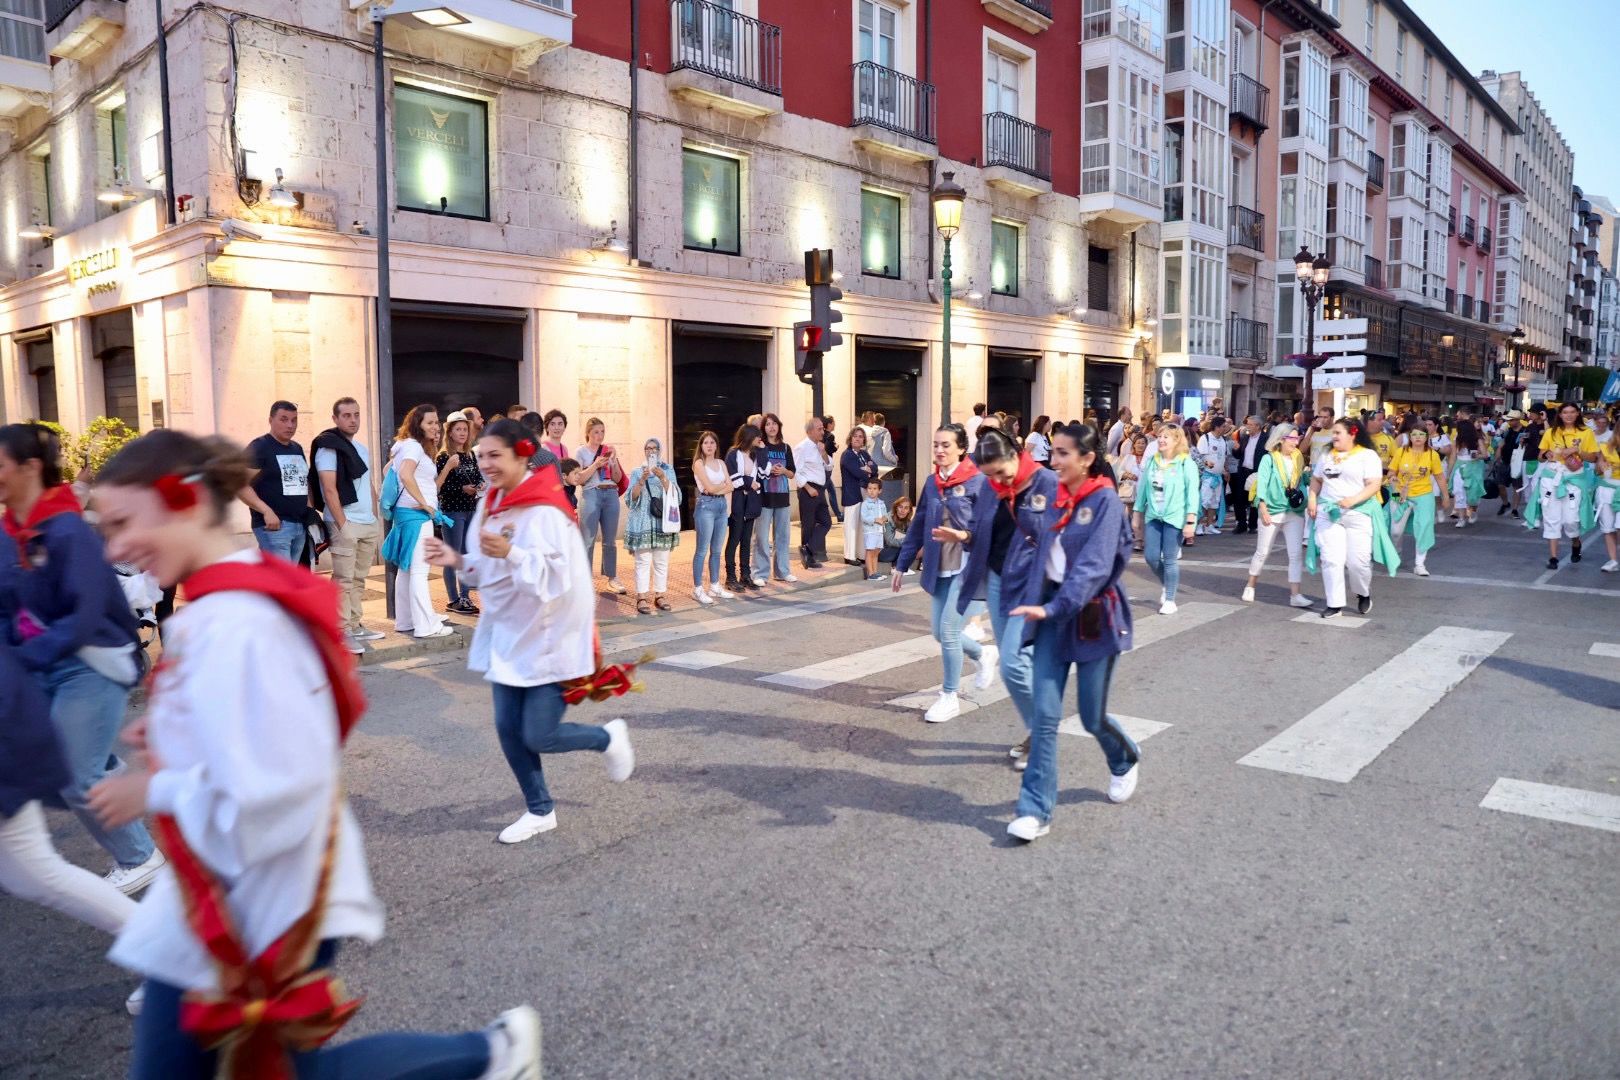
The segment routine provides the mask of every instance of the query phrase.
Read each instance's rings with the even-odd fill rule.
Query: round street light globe
[[[966,195],[966,190],[954,182],[954,172],[945,172],[931,194],[931,199],[937,232],[945,239],[952,239],[960,229]]]

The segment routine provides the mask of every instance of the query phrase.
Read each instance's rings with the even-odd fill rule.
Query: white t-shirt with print
[[[1375,451],[1358,447],[1341,458],[1331,450],[1323,454],[1314,468],[1313,475],[1323,483],[1318,497],[1320,506],[1358,495],[1368,483],[1383,478],[1382,463]]]

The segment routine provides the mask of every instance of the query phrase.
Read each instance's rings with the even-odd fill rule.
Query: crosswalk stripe
[[[1360,679],[1271,740],[1239,760],[1239,764],[1345,783],[1350,781],[1513,635],[1508,633],[1442,626]]]
[[[800,689],[814,690],[854,681],[862,678],[938,656],[938,644],[931,635],[925,635],[835,658],[787,671],[761,677],[758,681]]]
[[[1333,619],[1324,619],[1317,611],[1298,615],[1290,621],[1298,623],[1314,624],[1345,629],[1360,628],[1370,622],[1370,618],[1347,615],[1341,615]]]
[[[1620,796],[1590,791],[1507,778],[1499,778],[1479,805],[1483,808],[1583,826],[1620,833]]]
[[[1620,658],[1620,644],[1606,643],[1599,642],[1592,645],[1590,651],[1590,655],[1600,656],[1612,658]]]
[[[704,670],[737,662],[747,658],[740,655],[704,650],[695,651],[658,657],[654,662],[661,665],[694,671]]]
[[[1135,742],[1140,743],[1173,726],[1167,723],[1113,713],[1113,718],[1118,721],[1124,730]],[[1060,724],[1058,729],[1060,733],[1093,738],[1083,727],[1079,714],[1074,714],[1065,718]]]
[[[895,598],[888,589],[876,590],[857,587],[856,591],[807,602],[799,602],[786,597],[772,598],[769,605],[733,615],[678,624],[661,629],[638,632],[603,641],[603,654],[608,655],[643,650],[657,645],[836,610],[875,603]]]

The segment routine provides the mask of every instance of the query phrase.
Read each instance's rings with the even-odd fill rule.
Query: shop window
[[[1087,306],[1092,310],[1105,312],[1111,309],[1112,250],[1088,244]]]
[[[740,255],[740,160],[687,148],[683,152],[683,243],[686,248],[732,255]]]
[[[901,221],[902,203],[899,197],[880,192],[862,189],[862,271],[864,275],[898,279],[901,275]]]
[[[398,83],[395,88],[395,166],[396,206],[401,210],[485,220],[489,219],[488,147],[488,104],[482,101]]]
[[[35,406],[32,418],[53,423],[59,422],[59,414],[53,341],[48,332],[41,336],[22,344],[26,371],[34,389]]]
[[[999,295],[1012,296],[1019,295],[1021,228],[1014,224],[1002,222],[992,222],[991,278],[992,292]]]

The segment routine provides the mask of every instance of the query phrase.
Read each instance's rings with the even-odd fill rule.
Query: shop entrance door
[[[526,315],[522,310],[411,303],[393,304],[393,394],[381,426],[387,441],[410,408],[426,403],[437,407],[441,420],[450,412],[470,405],[478,407],[486,420],[500,416],[510,406],[521,401],[519,378]]]
[[[1004,412],[1010,417],[1017,416],[1020,420],[1020,434],[1027,435],[1034,421],[1032,401],[1037,369],[1037,358],[1033,355],[997,352],[993,350],[988,355],[988,373],[986,402],[989,413]]]
[[[915,485],[918,471],[915,459],[916,441],[920,436],[918,413],[918,384],[922,370],[924,351],[921,345],[858,338],[855,361],[855,419],[867,412],[882,413],[898,463],[885,474],[884,499],[890,503],[902,493],[915,498]]]
[[[1107,425],[1111,424],[1119,407],[1124,404],[1123,389],[1127,367],[1122,363],[1100,362],[1087,358],[1084,370],[1084,408],[1088,414],[1093,414],[1097,423],[1105,430]]]
[[[128,308],[93,317],[90,322],[92,356],[99,362],[102,381],[102,415],[120,420],[135,432],[139,430],[139,408],[133,335],[132,313]]]
[[[672,414],[673,446],[666,448],[674,466],[683,497],[682,529],[694,528],[697,491],[691,468],[701,432],[712,431],[717,437],[719,454],[723,457],[732,444],[735,433],[753,415],[763,410],[763,374],[767,365],[771,331],[767,329],[698,326],[677,323],[672,346]]]

